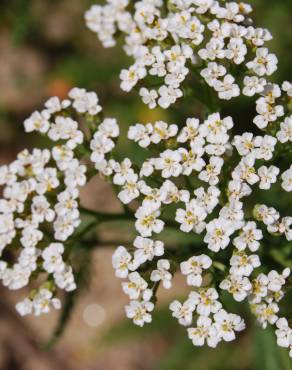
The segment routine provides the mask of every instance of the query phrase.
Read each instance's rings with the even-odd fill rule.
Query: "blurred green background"
[[[119,88],[119,80],[118,76],[120,69],[130,63],[119,47],[111,49],[103,49],[92,32],[86,29],[83,18],[84,11],[95,1],[83,0],[0,0],[0,162],[5,163],[12,159],[19,150],[27,146],[42,145],[35,135],[23,135],[22,122],[33,110],[40,108],[44,100],[53,95],[64,97],[71,87],[78,86],[97,91],[107,116],[116,116],[122,126],[124,136],[128,125],[139,121],[145,122],[163,118],[174,124],[173,109],[167,113],[159,109],[150,111],[142,105],[135,93],[125,94]],[[70,349],[71,342],[68,338],[63,341],[61,349],[74,356],[74,363],[67,364],[66,356],[62,357],[62,365],[55,365],[54,369],[111,370],[287,370],[292,368],[287,352],[276,347],[274,334],[268,330],[264,332],[254,327],[241,335],[238,342],[220,345],[216,350],[194,348],[184,332],[170,316],[165,302],[154,317],[154,323],[141,330],[119,317],[107,324],[102,336],[97,336],[91,330],[90,343],[83,342],[84,348],[82,354],[76,355],[77,347]],[[268,28],[274,35],[273,41],[269,43],[269,48],[279,56],[279,69],[274,77],[274,81],[292,80],[291,68],[292,62],[292,0],[252,0],[251,4],[254,8],[254,15],[257,25]],[[247,99],[237,99],[233,105],[225,104],[224,112],[232,114],[240,131],[253,129],[252,120],[253,109]],[[32,370],[51,369],[40,363],[26,368],[22,361],[10,362],[9,336],[4,340],[0,335],[0,344],[4,343],[4,352],[0,350],[0,370]],[[279,188],[269,195],[271,205],[278,206],[283,210],[291,213],[291,199],[282,196]],[[133,154],[136,147],[122,140],[120,144],[121,156]],[[238,305],[234,305],[227,299],[228,305],[234,312],[238,312]],[[40,350],[36,349],[32,355],[45,359]],[[80,335],[73,326],[71,330],[72,335]],[[287,305],[287,314],[291,313],[291,305]],[[195,114],[197,107],[188,107]],[[111,290],[112,285],[99,288]],[[122,303],[117,305],[122,314]],[[247,308],[243,307],[241,312],[246,314]],[[123,362],[124,358],[131,359]],[[115,288],[120,286],[117,282]]]

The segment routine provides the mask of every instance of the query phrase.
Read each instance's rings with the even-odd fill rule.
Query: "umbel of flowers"
[[[207,106],[204,118],[188,117],[185,122],[168,123],[161,121],[146,124],[136,123],[128,128],[128,138],[145,150],[146,158],[140,166],[128,157],[117,162],[114,151],[120,132],[116,119],[103,117],[97,95],[78,88],[71,89],[67,100],[61,101],[55,97],[46,102],[43,111],[33,113],[24,123],[26,132],[36,131],[48,136],[52,143],[49,149],[23,150],[11,164],[0,168],[0,184],[4,186],[3,198],[0,202],[0,248],[1,252],[0,275],[3,284],[10,289],[21,289],[37,279],[43,279],[41,284],[16,306],[20,314],[39,314],[61,306],[58,290],[72,291],[76,288],[72,257],[75,242],[82,243],[88,229],[84,225],[83,213],[93,217],[93,227],[103,221],[121,219],[134,222],[137,234],[131,247],[119,245],[113,254],[112,263],[117,277],[123,279],[122,288],[131,301],[125,308],[127,316],[140,326],[151,321],[158,287],[171,288],[173,275],[181,271],[191,292],[185,302],[174,300],[170,305],[170,312],[186,330],[194,345],[216,347],[219,341],[234,341],[237,332],[244,330],[245,323],[243,318],[224,307],[221,297],[226,291],[238,302],[247,301],[257,321],[264,328],[273,324],[279,346],[289,348],[292,357],[292,330],[280,311],[280,302],[291,285],[289,281],[290,269],[280,257],[283,268],[279,269],[279,258],[275,262],[276,269],[271,266],[267,250],[275,239],[281,256],[281,247],[288,244],[291,252],[292,230],[292,217],[284,214],[270,205],[257,203],[254,194],[267,191],[274,186],[280,186],[283,193],[292,191],[292,164],[285,168],[276,165],[281,155],[291,159],[292,123],[291,106],[292,84],[286,81],[281,86],[266,80],[277,68],[277,59],[263,44],[272,38],[268,30],[253,27],[250,17],[251,7],[243,3],[207,0],[147,0],[135,2],[124,0],[109,0],[104,6],[95,5],[86,14],[87,26],[96,33],[105,47],[113,47],[117,35],[125,34],[124,50],[134,59],[133,65],[121,71],[122,90],[129,91],[137,86],[144,103],[153,108],[157,105],[165,109],[190,95],[196,100],[194,78],[208,87],[210,93],[204,101]],[[79,205],[79,189],[97,173],[112,183],[125,210],[123,214],[103,214],[85,209]],[[233,133],[236,123],[231,116],[224,117],[220,111],[220,99],[229,100],[241,94],[256,98],[254,123],[259,133],[245,132],[239,136]],[[163,232],[171,228],[180,233],[188,233],[194,237],[193,248],[170,247],[163,239]]]

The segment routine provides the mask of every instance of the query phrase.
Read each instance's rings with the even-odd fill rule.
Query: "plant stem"
[[[84,214],[95,218],[96,219],[98,224],[105,222],[126,221],[134,221],[135,217],[133,212],[129,211],[126,213],[105,213],[92,210],[85,208],[80,206],[79,208],[80,212]],[[178,229],[178,224],[175,222],[171,220],[165,220],[161,219],[165,222],[166,227]]]
[[[134,216],[134,214],[128,213],[105,213],[92,210],[85,208],[80,206],[79,208],[80,212],[86,215],[93,217],[98,220],[98,223],[111,221],[128,220],[133,220]]]

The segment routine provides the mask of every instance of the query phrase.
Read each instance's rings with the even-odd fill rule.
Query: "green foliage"
[[[273,331],[270,327],[263,331],[261,328],[254,328],[253,339],[253,354],[255,370],[292,370],[291,360],[287,355],[287,350],[279,348],[276,344],[276,338]]]

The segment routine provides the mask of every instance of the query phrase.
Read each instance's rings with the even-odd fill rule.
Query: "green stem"
[[[79,207],[80,212],[84,214],[95,218],[96,219],[98,224],[105,222],[126,221],[135,221],[135,217],[133,212],[129,211],[126,213],[105,213],[92,210],[83,207]],[[178,225],[175,221],[169,220],[165,220],[161,219],[165,222],[166,227],[178,229]]]
[[[88,209],[80,206],[79,209],[82,214],[87,215],[93,217],[98,220],[98,223],[111,221],[130,220],[128,221],[133,220],[133,218],[134,214],[130,213],[119,213],[115,214],[107,213],[100,212]]]

